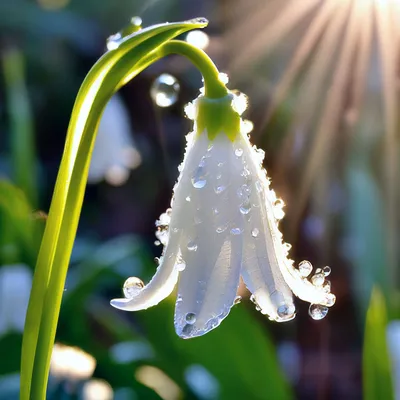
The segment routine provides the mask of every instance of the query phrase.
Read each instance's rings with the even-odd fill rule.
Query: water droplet
[[[177,270],[177,271],[181,272],[185,270],[186,266],[186,265],[185,261],[181,260],[175,265],[175,267]]]
[[[249,201],[250,193],[251,195],[251,190],[249,186],[245,184],[244,184],[237,190],[237,194],[239,198],[243,202]]]
[[[219,194],[223,192],[226,188],[226,186],[222,185],[220,185],[216,187],[215,186],[214,190],[216,194]]]
[[[312,271],[313,268],[311,263],[308,261],[303,261],[299,264],[298,268],[301,276],[304,277],[304,278],[309,276]]]
[[[256,238],[256,236],[257,238],[259,234],[259,230],[256,228],[254,228],[251,233],[252,237]]]
[[[223,162],[219,162],[217,165],[219,167],[221,167],[225,164]]]
[[[250,202],[246,201],[247,202],[242,203],[239,210],[240,210],[240,212],[244,215],[248,214],[251,210],[251,206]]]
[[[143,281],[136,277],[129,277],[125,282],[123,286],[123,292],[125,297],[129,299],[129,298],[133,298],[135,296],[144,288],[144,284]]]
[[[232,106],[235,111],[240,115],[247,109],[248,101],[248,99],[246,95],[238,92],[239,93],[235,94],[232,102]]]
[[[151,87],[150,94],[152,98],[156,105],[160,107],[168,107],[174,104],[177,100],[180,86],[176,78],[169,74],[162,74],[156,78]]]
[[[204,187],[205,186],[207,182],[206,180],[205,161],[203,158],[195,171],[193,175],[191,180],[193,185],[196,189],[200,189]]]
[[[239,148],[235,149],[235,154],[237,157],[241,157],[243,154],[243,149]]]
[[[213,214],[216,215],[220,214],[219,213],[219,210],[216,208],[213,209]]]
[[[135,17],[132,17],[130,22],[132,23],[130,24],[137,26],[137,27],[141,27],[142,23],[142,18],[138,16],[133,16]]]
[[[156,222],[156,226],[159,227],[168,227],[169,224],[171,219],[170,213],[166,212],[162,214],[161,214],[159,218]]]
[[[177,301],[178,302],[182,302],[183,300],[182,296],[180,295],[178,295],[177,298],[176,302]]]
[[[114,50],[118,48],[122,40],[122,36],[121,33],[116,33],[116,34],[109,36],[106,41],[106,46],[108,51]]]
[[[295,306],[292,304],[283,304],[279,306],[277,310],[277,313],[280,319],[285,321],[292,320],[294,317],[295,319]]]
[[[336,301],[336,296],[334,294],[330,293],[329,293],[326,298],[325,305],[326,303],[326,306],[330,307],[334,305]]]
[[[331,289],[331,282],[329,280],[325,280],[324,284],[323,285],[323,291],[327,293],[330,293]]]
[[[231,234],[235,235],[239,235],[243,232],[242,231],[240,228],[236,227],[237,228],[232,228],[230,232],[231,232]]]
[[[187,313],[185,317],[185,319],[186,323],[191,324],[191,325],[195,323],[196,321],[196,314],[194,313]]]
[[[158,240],[157,240],[154,242],[155,246],[160,246],[161,244],[162,243]]]
[[[292,245],[288,243],[284,243],[283,245],[287,253],[288,252],[291,250],[292,246]]]
[[[318,286],[322,286],[324,284],[325,278],[324,274],[320,273],[317,273],[312,276],[311,280],[313,284],[313,285]]]
[[[188,202],[192,201],[191,200],[190,196],[187,196],[185,200]]]
[[[327,314],[329,309],[328,308],[328,307],[318,304],[311,304],[309,308],[309,315],[315,320],[320,320],[324,318]]]
[[[226,223],[225,225],[221,225],[216,228],[216,232],[218,233],[222,233],[222,232],[226,231],[226,230],[228,226]]]
[[[209,21],[205,18],[201,17],[196,17],[198,18],[195,18],[185,21],[189,24],[208,24]]]
[[[194,241],[192,241],[187,244],[187,249],[190,251],[197,251],[198,246],[197,245]]]
[[[241,296],[236,296],[233,303],[235,305],[239,304],[241,302],[242,298]]]
[[[157,266],[160,264],[160,258],[159,257],[155,257],[154,260]]]
[[[182,330],[182,334],[186,336],[190,335],[194,329],[194,326],[191,324],[186,324],[183,328]]]
[[[227,83],[228,85],[229,79],[229,78],[227,74],[222,72],[221,71],[218,75],[219,80],[226,85]]]
[[[331,272],[331,268],[328,266],[327,266],[322,269],[324,270],[322,270],[325,276],[325,277],[329,276]]]
[[[253,123],[249,120],[241,120],[240,129],[242,133],[246,135],[250,133],[252,131],[254,127]]]
[[[169,234],[168,229],[162,229],[162,227],[158,227],[156,232],[155,233],[156,238],[161,242],[164,246],[167,245],[169,238]]]
[[[260,181],[256,181],[255,184],[255,185],[257,192],[261,193],[263,189],[262,185]]]

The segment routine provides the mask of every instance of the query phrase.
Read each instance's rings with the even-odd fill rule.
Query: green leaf
[[[67,270],[81,210],[87,178],[91,155],[100,118],[106,104],[116,90],[139,73],[152,62],[160,57],[156,52],[157,48],[167,41],[189,30],[205,27],[206,21],[202,19],[178,23],[161,24],[144,29],[123,39],[116,50],[107,52],[93,67],[84,81],[78,94],[71,117],[66,143],[46,226],[36,266],[24,333],[21,366],[21,400],[33,399],[38,400],[45,398],[49,366]]]
[[[36,172],[36,157],[34,140],[33,123],[29,100],[28,92],[25,83],[25,70],[23,54],[17,48],[10,48],[5,51],[3,55],[3,68],[7,92],[8,111],[10,120],[10,137],[14,180],[18,187],[22,189],[32,205],[37,205],[37,196],[36,189],[37,185]]]
[[[386,336],[387,318],[385,302],[383,295],[379,289],[374,288],[372,292],[370,303],[367,313],[364,342],[363,357],[363,382],[364,400],[370,400],[383,399],[387,400],[394,399],[390,363],[386,340]]]
[[[23,262],[29,264],[33,263],[37,253],[39,232],[37,228],[31,208],[24,193],[19,189],[7,181],[0,180],[0,263],[5,264],[19,262]]]
[[[219,380],[221,393],[217,396],[219,400],[230,399],[292,399],[293,395],[289,386],[285,380],[278,364],[273,343],[267,333],[251,313],[247,311],[243,304],[234,307],[228,316],[218,328],[201,337],[191,340],[183,340],[176,335],[173,325],[173,302],[163,302],[156,307],[146,310],[146,315],[142,312],[138,312],[138,317],[146,328],[146,336],[156,349],[161,361],[160,367],[180,385],[184,386],[184,369],[193,364],[200,364]]]

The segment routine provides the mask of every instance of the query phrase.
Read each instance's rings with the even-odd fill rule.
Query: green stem
[[[176,40],[172,40],[160,46],[157,52],[161,58],[170,54],[178,54],[187,58],[198,68],[202,75],[204,80],[205,93],[205,97],[216,99],[224,97],[229,93],[223,82],[220,81],[218,69],[208,55],[200,49],[186,42]]]

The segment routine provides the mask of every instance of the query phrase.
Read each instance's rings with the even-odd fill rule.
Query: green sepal
[[[224,97],[217,99],[213,99],[203,96],[200,97],[196,100],[197,114],[195,122],[196,124],[196,129],[199,134],[206,130],[210,141],[214,140],[219,133],[225,133],[231,141],[234,141],[240,130],[240,116],[233,108],[232,103],[235,96],[231,93],[230,93]]]

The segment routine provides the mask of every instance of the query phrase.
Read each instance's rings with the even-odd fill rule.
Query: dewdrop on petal
[[[263,167],[264,152],[251,145],[248,135],[249,129],[240,117],[247,107],[246,95],[230,92],[224,97],[213,100],[201,95],[185,110],[190,118],[194,118],[194,130],[187,135],[187,145],[183,162],[179,168],[180,175],[174,188],[172,205],[156,222],[156,236],[164,246],[157,270],[151,281],[132,297],[112,300],[110,304],[119,309],[134,311],[154,306],[170,294],[178,283],[174,323],[177,334],[183,338],[190,338],[202,335],[217,327],[229,313],[232,306],[237,303],[237,292],[241,276],[252,294],[251,299],[259,311],[275,321],[283,322],[292,320],[297,315],[292,294],[310,303],[310,316],[315,319],[323,319],[335,301],[335,296],[330,293],[330,284],[326,279],[329,269],[314,270],[310,262],[302,261],[297,269],[289,256],[291,245],[284,241],[278,225],[284,214],[284,204],[270,187],[270,181]]]

